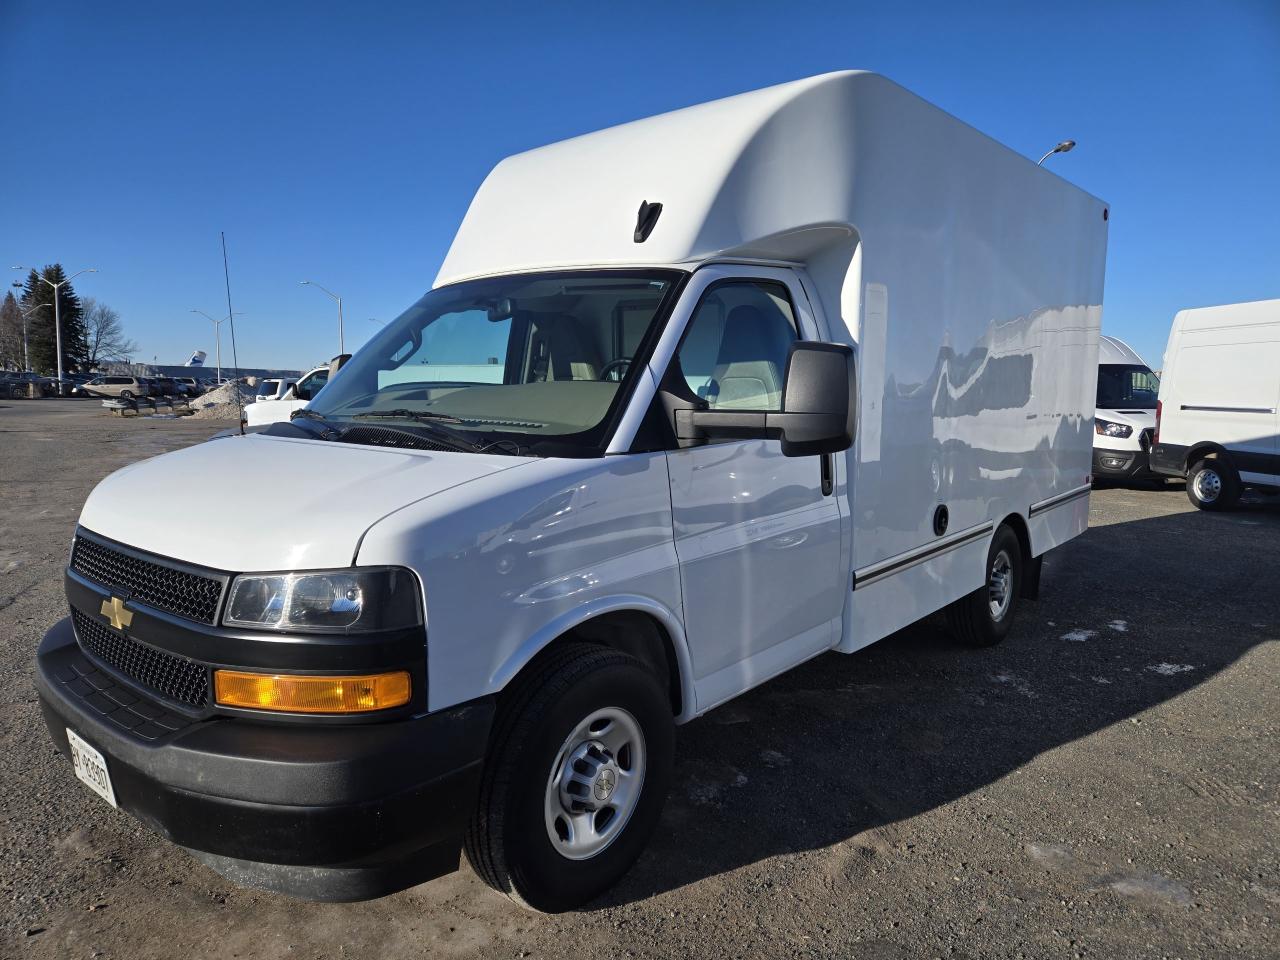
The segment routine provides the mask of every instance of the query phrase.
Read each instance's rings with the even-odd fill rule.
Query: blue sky
[[[502,156],[600,127],[799,77],[848,67],[878,70],[1015,149],[1034,157],[1067,136],[1080,142],[1074,153],[1050,159],[1057,171],[1112,205],[1103,330],[1129,340],[1156,367],[1173,313],[1184,306],[1280,297],[1280,4],[1267,0],[1185,3],[750,3],[543,4],[65,3],[58,0],[3,0],[0,4],[0,98],[8,124],[0,157],[0,266],[61,261],[69,271],[98,266],[76,288],[119,309],[143,359],[178,363],[197,347],[213,352],[212,326],[189,309],[225,314],[218,231],[227,231],[241,364],[304,367],[336,352],[336,310],[328,298],[298,282],[310,278],[344,295],[348,349],[427,290],[476,186]]]

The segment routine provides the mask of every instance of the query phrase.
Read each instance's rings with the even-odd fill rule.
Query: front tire
[[[988,552],[985,584],[946,608],[948,624],[953,635],[964,644],[973,647],[987,647],[1000,643],[1011,630],[1022,589],[1024,573],[1024,559],[1018,538],[1008,526],[1001,526],[996,532]]]
[[[1226,510],[1236,505],[1240,496],[1240,482],[1235,471],[1227,461],[1221,458],[1206,458],[1195,463],[1187,473],[1186,490],[1189,501],[1199,509],[1210,511]]]
[[[674,725],[669,700],[655,675],[639,660],[613,649],[574,643],[557,650],[510,688],[495,727],[476,811],[465,836],[466,857],[481,879],[526,908],[552,913],[572,909],[602,894],[620,879],[637,859],[658,821],[668,791],[674,748]]]

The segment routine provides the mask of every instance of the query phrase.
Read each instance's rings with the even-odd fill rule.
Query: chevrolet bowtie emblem
[[[101,605],[100,612],[116,630],[122,630],[130,625],[133,618],[133,613],[125,608],[123,601],[113,596],[109,601],[105,599]]]

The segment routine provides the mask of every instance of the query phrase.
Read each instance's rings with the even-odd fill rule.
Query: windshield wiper
[[[415,421],[419,429],[423,429],[445,442],[464,452],[475,452],[480,446],[462,431],[445,425],[463,423],[458,418],[428,411],[417,411],[406,408],[399,408],[391,410],[353,414],[350,420],[390,419]]]
[[[361,413],[352,415],[351,419],[403,419],[441,421],[452,423],[463,423],[459,418],[444,414],[428,411],[418,411],[405,408],[397,408],[392,410]]]

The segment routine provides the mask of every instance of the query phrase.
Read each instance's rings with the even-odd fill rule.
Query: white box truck
[[[1132,348],[1120,339],[1104,335],[1099,339],[1099,359],[1094,428],[1093,477],[1095,481],[1125,482],[1153,478],[1149,462],[1149,453],[1154,431],[1159,379]]]
[[[1188,499],[1194,506],[1208,511],[1234,507],[1244,487],[1266,492],[1280,491],[1280,334],[1280,299],[1183,310],[1175,316],[1164,355],[1151,464],[1156,473],[1186,478]]]
[[[560,911],[598,896],[629,868],[657,823],[671,777],[675,727],[826,651],[851,653],[942,608],[965,644],[993,644],[1007,635],[1022,597],[1035,596],[1043,554],[1086,530],[1107,206],[879,75],[849,71],[806,79],[602,131],[505,159],[480,187],[431,290],[358,352],[298,417],[249,436],[219,439],[137,464],[101,482],[83,507],[65,578],[71,616],[51,628],[38,651],[37,685],[52,736],[90,787],[239,882],[330,900],[372,897],[457,869],[461,849],[483,880],[529,907]],[[285,473],[306,482],[259,489],[205,484],[196,503],[185,478]]]

